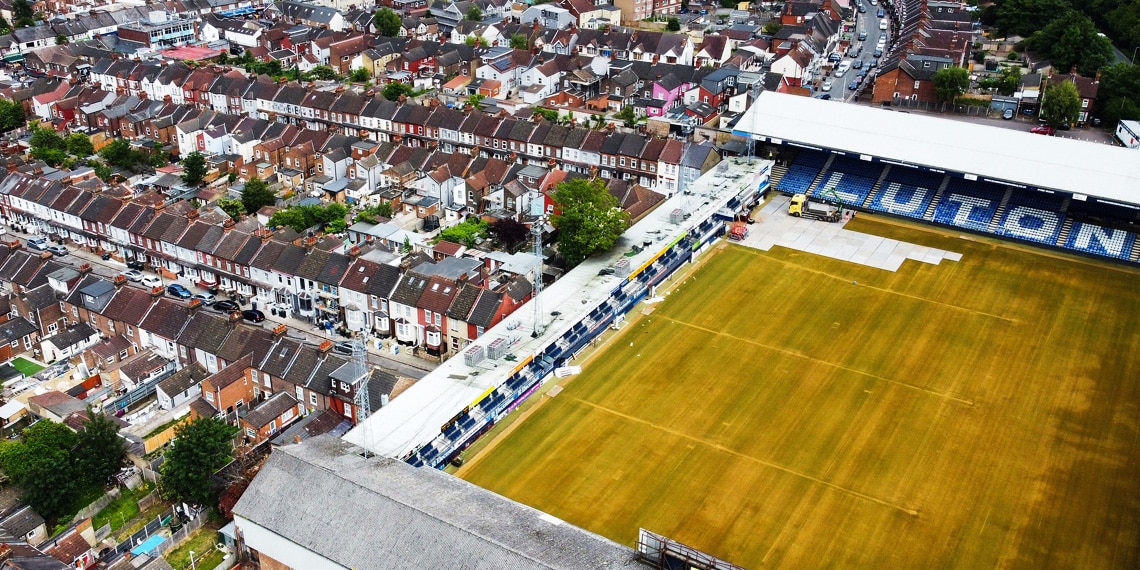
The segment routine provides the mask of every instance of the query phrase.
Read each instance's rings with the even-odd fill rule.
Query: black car
[[[243,319],[253,322],[257,323],[265,321],[265,315],[260,310],[245,310],[241,311],[241,315]]]
[[[134,259],[127,261],[126,265],[129,269],[140,270],[140,271],[145,268],[145,264],[139,260]]]
[[[211,306],[216,310],[220,312],[231,312],[240,310],[240,306],[236,302],[229,300],[219,300]]]

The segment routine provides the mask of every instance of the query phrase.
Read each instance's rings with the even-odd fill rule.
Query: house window
[[[296,386],[296,399],[299,401],[304,401],[304,390],[302,386]]]
[[[310,401],[311,405],[317,405],[317,396],[316,392],[310,392]]]
[[[914,84],[914,88],[917,89],[920,87],[920,81],[915,81]]]
[[[180,357],[183,359],[187,359],[187,350],[185,346],[180,345],[179,348]]]
[[[480,337],[484,334],[485,330],[483,326],[477,326],[476,329],[476,338]]]
[[[54,323],[50,323],[47,327],[47,331],[49,335],[55,334],[58,330],[58,325]]]
[[[257,370],[252,370],[251,368],[250,372],[253,383],[256,384],[259,382],[259,375]]]
[[[119,356],[118,354],[120,360],[125,359],[128,357],[128,350],[124,349],[125,350],[120,351]]]
[[[257,433],[251,428],[247,428],[246,431],[246,435],[250,438],[255,438],[257,437]]]
[[[105,361],[107,365],[112,365],[116,362],[114,356],[109,356],[111,357],[107,357]]]

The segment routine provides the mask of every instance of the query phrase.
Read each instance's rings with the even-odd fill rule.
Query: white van
[[[834,77],[838,78],[843,76],[850,68],[851,64],[851,60],[845,60],[837,66],[834,73]]]

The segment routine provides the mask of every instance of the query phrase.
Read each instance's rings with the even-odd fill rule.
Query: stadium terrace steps
[[[889,174],[892,166],[888,163],[883,169],[880,175],[869,193],[868,193],[867,198],[862,205],[863,208],[869,208],[874,199],[880,191],[883,184]]]
[[[1132,263],[1140,262],[1140,247],[1136,247],[1135,244],[1129,256],[1129,261],[1134,262]]]
[[[951,177],[947,174],[944,175],[940,185],[937,190],[934,197],[922,218],[927,221],[933,221],[934,214],[945,190],[950,182]]]
[[[824,179],[829,172],[829,170],[837,155],[832,154],[828,156],[826,161],[811,183],[804,192],[810,195],[817,191],[817,187]]]
[[[1006,210],[1013,192],[1013,187],[1006,189],[1005,193],[994,214],[987,227],[987,231],[990,233],[996,233],[1000,223],[1003,219]]]
[[[788,167],[779,163],[777,163],[772,166],[770,178],[770,183],[773,188],[778,188],[780,183],[788,171]]]
[[[1073,219],[1069,217],[1065,219],[1055,244],[1064,248],[1073,224]]]

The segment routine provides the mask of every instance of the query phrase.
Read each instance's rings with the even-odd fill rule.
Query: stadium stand
[[[1056,195],[1037,192],[1030,190],[1019,190],[1013,192],[1000,222],[994,232],[998,234],[1049,245],[1056,244],[1064,223],[1065,217],[1060,211],[1063,205],[1064,199]]]
[[[869,208],[873,210],[920,219],[929,208],[944,175],[923,172],[915,169],[894,167],[888,175],[880,191],[871,200]]]
[[[829,172],[824,175],[824,179],[816,188],[813,195],[826,199],[829,195],[828,190],[833,190],[843,203],[853,206],[862,206],[877,180],[883,168],[881,164],[844,157],[836,156],[829,168]]]
[[[778,184],[777,189],[783,191],[791,193],[802,193],[808,190],[823,167],[828,157],[826,154],[803,149],[798,155]]]
[[[1067,249],[1122,260],[1130,260],[1135,246],[1136,236],[1133,232],[1114,228],[1109,228],[1086,222],[1074,222],[1064,244],[1058,244]]]
[[[962,179],[953,179],[937,205],[933,220],[938,223],[981,231],[988,231],[990,222],[992,221],[1004,194],[1004,189],[991,183],[973,182]]]

